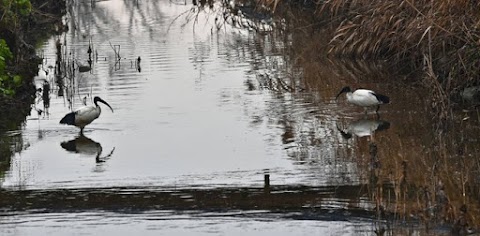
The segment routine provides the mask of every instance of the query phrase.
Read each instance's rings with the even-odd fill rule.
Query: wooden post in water
[[[270,192],[270,176],[269,174],[265,174],[264,177],[264,193],[269,194]]]

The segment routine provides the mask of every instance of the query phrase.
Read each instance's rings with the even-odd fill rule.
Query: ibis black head
[[[108,106],[111,110],[113,113],[113,110],[111,106],[105,101],[104,100],[97,96],[95,96],[94,99],[94,103],[97,107],[98,106],[97,102],[100,102]]]
[[[338,94],[336,97],[337,100],[339,96],[344,93],[350,92],[352,91],[350,87],[348,86],[347,86],[343,88],[342,89]]]

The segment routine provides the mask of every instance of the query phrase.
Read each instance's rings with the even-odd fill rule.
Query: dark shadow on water
[[[100,143],[97,142],[83,135],[79,135],[79,136],[72,140],[61,142],[61,147],[70,152],[77,153],[87,156],[95,156],[95,159],[97,163],[103,162],[110,157],[113,153],[115,149],[115,148],[112,149],[109,154],[102,156],[101,157],[103,149]]]
[[[367,187],[363,185],[326,187],[290,186],[276,185],[278,186],[268,186],[268,191],[263,187],[230,187],[210,188],[203,186],[181,189],[166,187],[123,187],[101,188],[62,189],[46,190],[0,191],[0,204],[12,211],[16,211],[48,209],[52,211],[66,211],[103,210],[121,212],[139,212],[151,210],[170,210],[183,211],[187,210],[228,212],[234,210],[265,210],[273,212],[304,212],[306,213],[294,216],[300,219],[311,219],[328,218],[340,220],[346,220],[352,216],[374,219],[374,212],[363,207],[361,202],[352,197],[359,193],[367,194]]]
[[[113,212],[123,214],[141,214],[148,217],[150,212],[163,211],[172,211],[172,215],[189,214],[194,216],[217,217],[252,217],[266,220],[270,219],[295,220],[310,220],[336,222],[346,221],[361,222],[372,222],[372,231],[376,232],[400,230],[418,225],[417,221],[409,219],[408,224],[403,221],[396,220],[394,214],[384,214],[380,220],[375,212],[370,209],[372,203],[356,197],[358,195],[369,195],[368,186],[363,184],[322,187],[313,187],[294,185],[281,185],[258,187],[223,187],[219,188],[197,187],[180,189],[175,187],[128,187],[65,189],[12,191],[6,190],[0,191],[0,209],[10,212],[9,215],[18,212],[42,213],[99,211],[104,212]],[[391,190],[393,186],[383,186]],[[422,231],[418,227],[415,231]]]

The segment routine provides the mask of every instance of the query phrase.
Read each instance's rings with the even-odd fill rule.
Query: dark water
[[[415,199],[422,210],[428,203],[417,190],[439,181],[423,176],[435,176],[415,160],[431,167],[427,159],[437,155],[442,143],[435,142],[431,116],[422,97],[423,92],[384,70],[382,66],[320,59],[296,65],[294,57],[284,50],[293,42],[279,37],[267,24],[258,32],[225,24],[217,32],[215,18],[222,14],[216,7],[200,11],[189,3],[170,1],[109,1],[75,1],[66,19],[70,30],[45,42],[38,52],[45,58],[36,83],[41,88],[48,80],[50,87],[48,110],[40,96],[25,124],[17,130],[8,131],[1,140],[17,150],[0,171],[1,235],[89,234],[196,235],[308,235],[372,235],[384,228],[386,232],[417,235],[445,233],[449,230],[438,227],[427,232],[406,206],[409,199]],[[372,114],[364,116],[362,109],[346,104],[344,99],[335,100],[335,95],[343,85],[366,86],[390,95],[393,103],[381,108],[379,118]],[[85,136],[80,136],[77,127],[59,125],[59,120],[73,109],[92,103],[92,96],[100,96],[114,108],[113,114],[104,106],[101,116],[85,129]],[[66,66],[60,80],[54,73],[60,56]],[[475,132],[463,135],[469,140],[462,148],[476,146]],[[410,190],[396,188],[406,181]],[[378,213],[381,205],[392,214]],[[452,204],[457,208],[461,203],[450,197]],[[448,187],[457,183],[453,180],[442,185]],[[410,196],[401,198],[400,192]],[[93,50],[89,58],[88,47]]]

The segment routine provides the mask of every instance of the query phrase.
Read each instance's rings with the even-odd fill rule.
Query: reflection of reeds
[[[468,222],[468,227],[464,224],[464,228],[480,226],[480,222],[477,216],[480,211],[478,203],[479,192],[478,185],[478,160],[474,156],[478,155],[473,144],[466,144],[457,141],[467,137],[451,137],[452,134],[442,134],[421,145],[413,140],[405,140],[401,137],[391,136],[385,138],[378,142],[378,163],[374,166],[380,166],[375,172],[375,176],[382,183],[375,188],[385,184],[392,185],[394,192],[390,197],[396,204],[390,204],[378,194],[372,196],[386,211],[395,213],[399,220],[412,217],[422,220],[428,224],[439,224],[456,226],[461,221]],[[360,153],[369,151],[360,149]],[[383,192],[384,196],[389,194]]]
[[[209,24],[213,21],[216,30],[223,30],[228,26],[253,30],[260,32],[268,32],[272,30],[271,24],[272,24],[270,15],[259,12],[254,2],[250,1],[235,1],[235,2],[223,0],[218,1],[208,0],[192,1],[193,7],[189,10],[177,16],[172,22],[169,27],[170,28],[174,21],[183,16],[185,21],[182,23],[182,27],[186,26],[188,23],[193,22],[193,30],[195,30],[199,21],[200,17],[204,17],[204,22]],[[212,26],[211,31],[213,32],[214,28]]]
[[[83,102],[84,105],[86,105],[86,97],[82,98],[79,89],[79,85],[77,81],[80,74],[76,71],[82,72],[81,65],[78,64],[78,60],[75,56],[74,52],[69,52],[69,50],[65,38],[63,43],[60,42],[60,39],[57,39],[56,44],[56,57],[54,74],[55,78],[55,82],[57,86],[57,95],[60,97],[64,97],[70,109],[73,110],[75,102],[75,97],[78,96],[78,99]],[[86,96],[92,97],[92,91],[90,88],[90,92]]]
[[[456,115],[446,110],[450,105],[449,94],[457,85],[471,80],[453,82],[444,79],[447,74],[437,69],[449,63],[438,59],[439,39],[448,39],[457,42],[458,38],[441,29],[431,21],[417,22],[424,30],[409,31],[411,37],[416,38],[411,45],[402,42],[405,38],[385,32],[385,37],[391,37],[390,45],[372,41],[376,34],[371,34],[368,23],[376,23],[365,15],[360,15],[342,23],[340,27],[332,31],[327,27],[321,30],[315,28],[306,15],[287,12],[285,16],[288,27],[273,32],[267,37],[259,37],[264,47],[248,48],[253,59],[252,70],[256,72],[257,84],[249,80],[247,84],[249,90],[261,88],[296,96],[296,86],[309,91],[318,91],[322,100],[304,100],[323,107],[346,84],[369,87],[392,88],[392,95],[406,101],[396,101],[391,106],[400,106],[396,114],[386,114],[389,121],[394,124],[392,129],[377,136],[374,144],[361,138],[356,139],[353,146],[338,146],[336,151],[339,157],[353,155],[361,174],[360,179],[368,190],[368,197],[374,205],[372,209],[379,218],[391,216],[400,222],[419,220],[430,226],[437,225],[451,226],[457,233],[470,227],[480,227],[480,206],[478,202],[480,195],[478,172],[480,165],[476,146],[479,132],[477,126],[466,121],[467,128],[450,122],[448,126],[438,126],[434,120],[448,120]],[[329,142],[328,127],[319,128],[306,122],[311,122],[315,113],[296,114],[287,107],[280,111],[270,111],[278,124],[283,125],[282,138],[290,156],[303,163],[315,162],[322,158],[318,149],[321,145]],[[434,106],[441,108],[438,118],[427,116],[430,107],[420,99],[408,99],[419,97],[418,90],[404,81],[408,82],[407,77],[391,71],[392,67],[387,63],[380,61],[337,60],[325,57],[326,53],[359,53],[367,57],[374,57],[379,53],[391,53],[395,50],[403,50],[401,56],[405,56],[415,46],[425,46],[425,50],[416,55],[425,68],[427,77],[424,84],[434,92]],[[361,8],[360,3],[369,5],[365,2],[329,1],[323,10],[331,10],[336,16],[345,15],[347,8]],[[409,27],[399,15],[390,20],[396,27]],[[405,0],[399,9],[411,8],[404,13],[419,13],[415,10]],[[395,14],[388,11],[393,2],[387,0],[384,11],[379,11],[375,14]],[[378,26],[371,29],[380,32],[382,28]],[[364,6],[363,11],[375,10]],[[371,42],[375,47],[367,49]],[[462,9],[455,6],[452,11]],[[332,32],[337,35],[331,40]],[[421,16],[415,22],[426,18]],[[318,121],[328,124],[328,120]],[[320,137],[321,142],[313,141]],[[443,2],[434,2],[432,6]],[[231,50],[239,50],[236,46]]]
[[[16,152],[20,152],[24,149],[24,145],[23,136],[19,134],[21,133],[13,134],[7,134],[1,133],[0,136],[1,140],[0,145],[0,180],[4,177],[4,173],[10,169],[10,159],[12,155]],[[2,183],[2,181],[1,180],[0,183],[0,187]]]
[[[112,45],[110,41],[109,43],[110,47],[111,47],[115,54],[115,60],[117,60],[117,61],[121,59],[120,52],[120,45]]]

